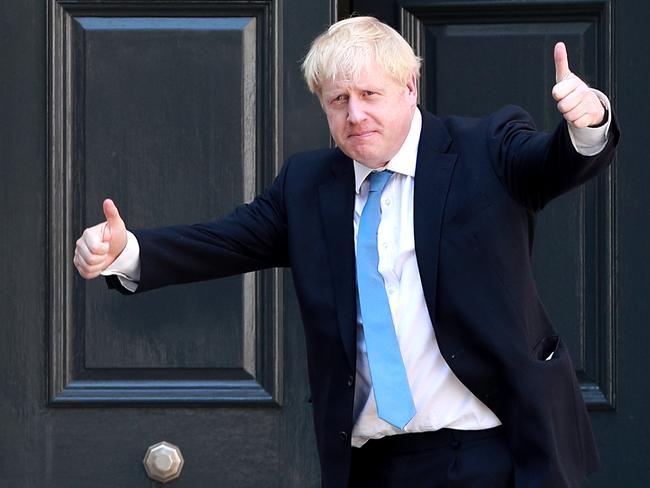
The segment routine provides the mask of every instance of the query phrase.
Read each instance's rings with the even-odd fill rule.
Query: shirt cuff
[[[608,134],[611,123],[612,112],[610,102],[607,96],[597,90],[593,90],[607,110],[607,120],[604,125],[597,127],[576,128],[572,124],[568,123],[568,130],[570,138],[576,151],[580,154],[586,156],[592,156],[596,155],[602,151],[608,142]]]
[[[135,292],[139,284],[140,274],[140,263],[139,258],[140,248],[136,237],[129,231],[127,231],[127,243],[123,251],[108,268],[100,273],[104,276],[116,275],[124,288],[131,292]]]

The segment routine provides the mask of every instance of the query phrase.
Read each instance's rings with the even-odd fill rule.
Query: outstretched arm
[[[109,286],[132,291],[142,291],[163,286],[223,277],[271,267],[288,266],[288,252],[286,242],[286,223],[282,198],[282,188],[285,168],[270,187],[249,204],[242,205],[229,215],[216,221],[200,224],[135,231],[133,235],[126,231],[126,226],[113,202],[107,198],[103,204],[106,221],[85,230],[76,245],[74,263],[82,277],[90,279],[101,275],[118,275],[109,277]],[[136,272],[125,272],[124,266]]]

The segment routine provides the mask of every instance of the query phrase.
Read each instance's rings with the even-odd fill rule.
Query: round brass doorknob
[[[179,448],[172,444],[163,441],[149,447],[144,458],[143,463],[148,476],[152,479],[165,483],[179,477],[184,463],[184,460]]]

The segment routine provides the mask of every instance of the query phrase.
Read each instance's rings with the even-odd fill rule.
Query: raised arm
[[[603,94],[591,88],[570,70],[565,45],[557,42],[554,51],[556,83],[552,90],[552,96],[557,102],[557,108],[565,119],[551,134],[537,131],[530,116],[518,107],[506,107],[497,117],[493,117],[488,128],[493,161],[496,172],[513,197],[524,206],[535,211],[540,210],[552,199],[576,187],[596,175],[612,162],[615,148],[619,138],[619,131],[610,111],[608,116],[609,101]]]

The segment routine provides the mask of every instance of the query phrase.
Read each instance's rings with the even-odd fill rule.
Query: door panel
[[[277,73],[271,68],[277,48],[274,38],[265,34],[272,24],[273,7],[267,2],[235,8],[229,4],[210,3],[189,11],[180,3],[167,5],[164,11],[116,8],[113,4],[52,3],[50,131],[51,263],[70,263],[72,250],[70,245],[88,223],[101,220],[101,199],[112,195],[130,228],[212,220],[262,190],[279,165],[271,146],[277,142],[275,129],[280,112],[272,99]],[[166,289],[131,298],[108,292],[99,280],[86,282],[67,266],[60,266],[50,276],[52,329],[51,358],[51,400],[55,403],[92,401],[203,402],[207,401],[278,402],[278,330],[280,323],[279,271],[268,272]]]
[[[511,3],[508,8],[486,4],[479,8],[469,2],[413,4],[403,4],[401,15],[404,32],[426,61],[422,79],[422,105],[437,114],[485,115],[508,103],[524,106],[532,115],[542,130],[552,130],[561,119],[550,93],[555,81],[553,46],[560,39],[567,43],[572,69],[605,92],[611,92],[610,80],[613,75],[609,61],[611,19],[606,3],[598,5],[573,2],[570,13],[553,5],[522,1]],[[572,354],[586,401],[592,408],[608,408],[612,406],[614,384],[611,364],[607,360],[613,353],[612,335],[613,311],[609,297],[598,293],[597,285],[604,290],[611,289],[612,273],[595,274],[612,268],[611,213],[613,195],[611,171],[551,203],[539,216],[534,251],[534,264],[541,297]]]

